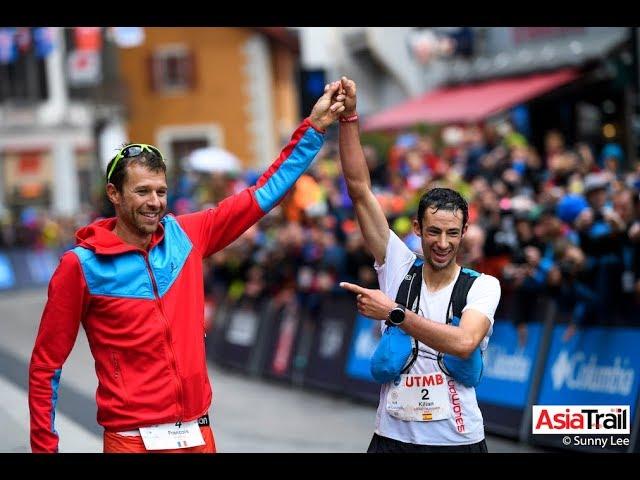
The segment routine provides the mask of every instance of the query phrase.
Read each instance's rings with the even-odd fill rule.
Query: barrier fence
[[[476,391],[487,432],[516,439],[535,445],[583,451],[590,449],[584,446],[564,446],[557,435],[532,435],[532,405],[630,405],[631,427],[630,445],[625,451],[638,451],[637,433],[638,428],[640,355],[640,328],[633,326],[584,326],[568,341],[563,340],[566,324],[556,324],[559,315],[552,301],[543,298],[539,303],[539,321],[528,323],[526,341],[520,344],[514,323],[504,316],[496,318],[489,346],[484,355],[483,377]],[[297,385],[337,392],[376,405],[379,398],[380,385],[375,382],[369,372],[369,360],[380,338],[380,324],[357,313],[352,295],[330,294],[323,299],[319,314],[313,315],[295,301],[278,309],[261,306],[252,314],[247,312],[246,305],[223,310],[214,323],[219,325],[213,331],[208,353],[213,360],[221,364],[240,368],[248,373],[281,380]],[[593,451],[621,451],[621,448],[593,447]]]
[[[59,262],[59,254],[51,250],[47,250],[12,249],[10,250],[0,250],[0,292],[4,291],[34,287],[46,286]]]
[[[640,328],[633,324],[634,318],[628,318],[628,325],[585,325],[569,340],[562,339],[567,325],[558,322],[559,315],[552,301],[543,299],[539,304],[538,320],[528,324],[526,341],[520,344],[515,325],[503,315],[496,317],[489,346],[484,355],[483,378],[476,391],[487,431],[537,445],[588,450],[585,446],[563,446],[557,435],[532,435],[532,405],[630,405],[631,443],[625,451],[639,452],[638,431],[640,427],[640,379]],[[369,359],[380,339],[380,324],[358,314],[352,294],[332,293],[323,297],[318,308],[311,310],[295,299],[283,304],[267,300],[257,301],[246,298],[232,304],[219,305],[206,340],[208,357],[217,363],[238,369],[249,375],[270,378],[300,386],[325,390],[377,405],[380,387],[369,374]],[[58,263],[59,253],[47,250],[2,250],[0,254],[0,292],[32,287],[46,286]],[[609,447],[593,447],[593,451],[607,451]]]

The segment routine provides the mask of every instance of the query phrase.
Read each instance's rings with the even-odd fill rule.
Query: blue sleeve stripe
[[[309,128],[302,137],[289,156],[263,186],[256,190],[255,194],[258,204],[263,212],[267,212],[275,206],[294,184],[311,163],[320,149],[324,141],[323,135],[318,132],[313,128]]]
[[[55,427],[55,411],[57,403],[59,383],[61,374],[61,369],[56,369],[53,376],[51,380],[52,395],[51,400],[51,411],[50,415],[51,421],[51,432],[57,434]]]

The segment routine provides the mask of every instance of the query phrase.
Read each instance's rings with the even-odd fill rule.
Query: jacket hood
[[[77,245],[91,250],[98,254],[103,254],[110,255],[123,253],[129,251],[141,250],[140,248],[128,243],[124,242],[114,231],[117,221],[117,217],[112,217],[98,220],[76,231],[76,243]],[[160,223],[158,229],[153,233],[149,248],[151,248],[162,240],[164,233],[164,217]]]

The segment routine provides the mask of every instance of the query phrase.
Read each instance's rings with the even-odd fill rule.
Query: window
[[[181,92],[194,88],[194,64],[193,55],[185,46],[167,46],[155,52],[152,56],[152,69],[151,73],[153,90],[164,92]]]
[[[191,152],[197,149],[207,147],[209,146],[209,142],[207,138],[201,137],[200,138],[194,137],[195,138],[183,139],[175,139],[171,141],[170,148],[170,157],[176,160],[176,165],[180,164],[182,166],[182,162],[186,159]]]
[[[0,64],[0,103],[5,102],[12,102],[18,104],[32,104],[47,100],[48,95],[47,86],[45,60],[37,57],[32,50],[25,53],[20,53],[14,62],[6,64]]]
[[[4,168],[3,175],[4,189],[7,195],[7,207],[19,207],[29,205],[40,205],[45,206],[50,204],[50,187],[52,180],[52,166],[51,153],[47,151],[33,150],[26,151],[6,151],[4,155]]]

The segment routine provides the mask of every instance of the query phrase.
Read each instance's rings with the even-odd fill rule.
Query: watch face
[[[390,322],[394,324],[398,324],[402,323],[405,317],[405,312],[401,309],[395,309],[390,312],[389,317]]]

